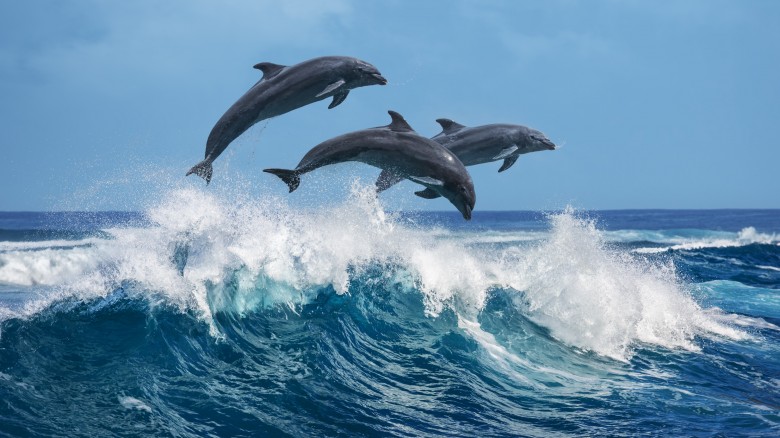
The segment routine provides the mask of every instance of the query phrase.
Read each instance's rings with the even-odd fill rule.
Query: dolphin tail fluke
[[[404,179],[404,177],[396,174],[394,172],[384,169],[380,174],[378,178],[375,183],[377,193],[381,192],[391,187]]]
[[[205,159],[193,167],[187,172],[186,176],[194,173],[199,176],[205,180],[208,185],[212,177],[213,168],[212,167],[212,160],[208,159]]]
[[[297,172],[293,170],[279,169],[265,169],[262,171],[273,174],[277,176],[281,179],[287,184],[289,188],[289,192],[296,190],[300,183],[300,178]]]

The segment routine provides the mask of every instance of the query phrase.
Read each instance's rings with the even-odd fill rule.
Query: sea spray
[[[52,300],[70,296],[80,300],[104,296],[128,283],[131,290],[184,310],[193,310],[212,326],[214,312],[231,312],[242,315],[262,307],[279,305],[294,306],[309,303],[326,287],[340,294],[349,293],[350,280],[375,264],[387,267],[385,275],[409,293],[421,293],[426,314],[433,318],[449,307],[470,321],[477,321],[491,290],[508,287],[517,291],[515,302],[532,321],[549,329],[554,336],[567,344],[620,360],[628,360],[638,342],[696,351],[695,336],[714,333],[739,339],[743,334],[708,317],[690,296],[671,263],[654,263],[611,248],[593,221],[578,217],[571,208],[548,217],[552,228],[544,239],[535,233],[536,244],[520,239],[517,244],[500,239],[495,247],[491,241],[476,244],[452,234],[409,223],[396,213],[387,213],[372,187],[353,184],[350,197],[338,205],[296,210],[279,198],[250,199],[245,197],[216,195],[204,190],[189,188],[173,190],[145,212],[150,226],[138,228],[107,228],[110,239],[92,239],[87,246],[68,249],[1,254],[15,259],[1,268],[2,281],[20,284],[44,281],[57,290],[28,308],[34,311]],[[58,251],[57,260],[67,261],[67,270],[54,265],[47,271],[29,260],[20,272],[8,270],[30,257],[51,265],[52,251]]]
[[[564,212],[550,216],[552,227],[550,238],[530,250],[519,253],[509,250],[503,262],[507,284],[521,293],[517,295],[516,301],[533,321],[550,329],[554,336],[571,345],[619,360],[629,360],[638,343],[698,351],[694,339],[696,335],[718,334],[741,340],[747,335],[739,331],[715,322],[705,314],[676,275],[672,262],[654,263],[611,248],[606,244],[603,233],[597,229],[594,221],[578,217],[573,210],[567,208]],[[516,266],[513,274],[510,270],[510,266]]]

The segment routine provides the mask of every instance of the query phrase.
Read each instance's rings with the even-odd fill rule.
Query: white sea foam
[[[433,230],[430,234],[441,239],[447,239],[456,240],[460,243],[465,244],[504,244],[515,243],[536,242],[544,239],[549,236],[549,232],[535,231],[486,231],[476,233],[472,231],[466,232],[454,232],[447,230]]]
[[[501,271],[515,274],[506,276],[509,285],[520,292],[517,301],[534,321],[548,328],[554,336],[569,344],[620,360],[626,360],[631,357],[637,342],[694,351],[699,350],[694,341],[696,335],[714,335],[740,339],[748,337],[744,333],[709,317],[691,297],[676,276],[674,266],[670,264],[654,264],[608,248],[600,231],[596,229],[594,223],[577,218],[570,210],[551,218],[553,226],[551,238],[534,249],[510,255],[504,260],[504,264],[516,266],[512,272],[508,265]]]
[[[656,265],[607,248],[602,231],[569,211],[551,217],[552,228],[546,238],[536,242],[501,246],[501,250],[488,246],[473,247],[469,239],[430,233],[429,229],[410,227],[384,210],[372,187],[354,186],[351,197],[339,205],[308,210],[293,210],[280,198],[257,200],[223,196],[195,189],[175,190],[147,211],[153,227],[104,230],[113,238],[94,242],[89,247],[0,254],[0,281],[25,285],[36,284],[58,285],[55,293],[28,304],[23,313],[35,313],[53,300],[69,296],[83,299],[104,296],[129,281],[128,293],[154,294],[154,298],[198,313],[210,324],[213,312],[247,312],[267,304],[306,302],[321,288],[330,286],[339,294],[348,292],[350,279],[374,262],[398,266],[390,280],[422,292],[427,314],[434,317],[450,306],[467,320],[476,321],[492,288],[515,289],[518,304],[530,319],[548,328],[555,337],[568,344],[625,361],[639,342],[696,351],[695,336],[712,334],[742,340],[746,334],[704,313],[677,279],[672,265]],[[174,256],[176,252],[187,252],[186,267],[181,275]]]
[[[713,320],[729,324],[734,326],[755,329],[762,329],[780,331],[780,327],[768,322],[762,318],[756,318],[743,315],[726,313],[719,309],[715,308],[710,308],[705,311],[708,316]]]
[[[87,248],[79,248],[75,249],[47,249],[35,251],[13,251],[0,253],[0,283],[21,285],[25,286],[61,284],[75,279],[97,266],[100,262],[94,250]]]
[[[527,377],[515,371],[511,365],[528,369],[533,366],[528,361],[513,354],[500,345],[492,334],[484,331],[481,327],[479,323],[460,317],[458,319],[458,326],[472,337],[476,341],[481,345],[485,352],[496,362],[501,365],[505,372],[510,373],[514,379],[520,381],[529,386],[540,388],[540,386]]]
[[[83,247],[91,245],[100,240],[96,238],[87,238],[89,239],[71,240],[58,240],[36,241],[8,242],[0,242],[0,253],[12,251],[25,251],[41,249],[55,249],[64,248]]]
[[[152,409],[147,404],[140,400],[136,398],[128,396],[121,396],[117,398],[119,402],[125,409],[132,410],[139,410],[151,413]]]
[[[640,253],[659,253],[671,250],[694,250],[708,248],[719,248],[738,247],[753,244],[773,244],[778,242],[778,238],[776,234],[759,233],[754,227],[747,227],[736,233],[718,233],[718,237],[696,238],[691,238],[677,237],[654,240],[660,243],[672,243],[671,245],[662,247],[644,248],[639,248],[634,251]]]

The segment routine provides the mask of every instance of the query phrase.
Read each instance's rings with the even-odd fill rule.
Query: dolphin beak
[[[382,76],[381,74],[377,73],[371,75],[378,81],[380,85],[385,85],[388,83],[387,79]]]
[[[465,204],[458,210],[460,210],[465,220],[471,220],[472,216],[472,209],[469,205]]]
[[[552,142],[550,140],[546,140],[544,143],[546,147],[550,150],[554,150],[556,149],[556,145]]]

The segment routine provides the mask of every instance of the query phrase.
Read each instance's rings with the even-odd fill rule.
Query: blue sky
[[[221,114],[261,76],[251,65],[263,61],[289,65],[321,55],[352,55],[372,63],[390,80],[389,86],[355,89],[344,104],[331,111],[323,101],[259,124],[235,141],[215,164],[215,179],[206,190],[237,191],[254,196],[286,196],[286,187],[273,176],[260,172],[265,167],[293,167],[311,147],[338,134],[388,123],[387,109],[397,110],[421,135],[432,136],[440,131],[434,119],[446,116],[466,125],[516,122],[541,130],[561,146],[560,150],[524,155],[511,170],[498,175],[499,162],[470,167],[477,192],[477,210],[555,209],[570,204],[583,209],[657,208],[780,208],[778,192],[780,89],[780,1],[658,1],[361,1],[226,1],[181,0],[124,2],[75,0],[71,1],[5,1],[0,3],[0,210],[138,210],[175,187],[202,187],[203,181],[184,172],[202,159],[207,135]],[[355,178],[370,184],[380,171],[362,164],[343,164],[307,175],[290,202],[317,203],[344,197]],[[446,201],[416,199],[412,182],[404,182],[382,196],[391,208],[451,210]]]

